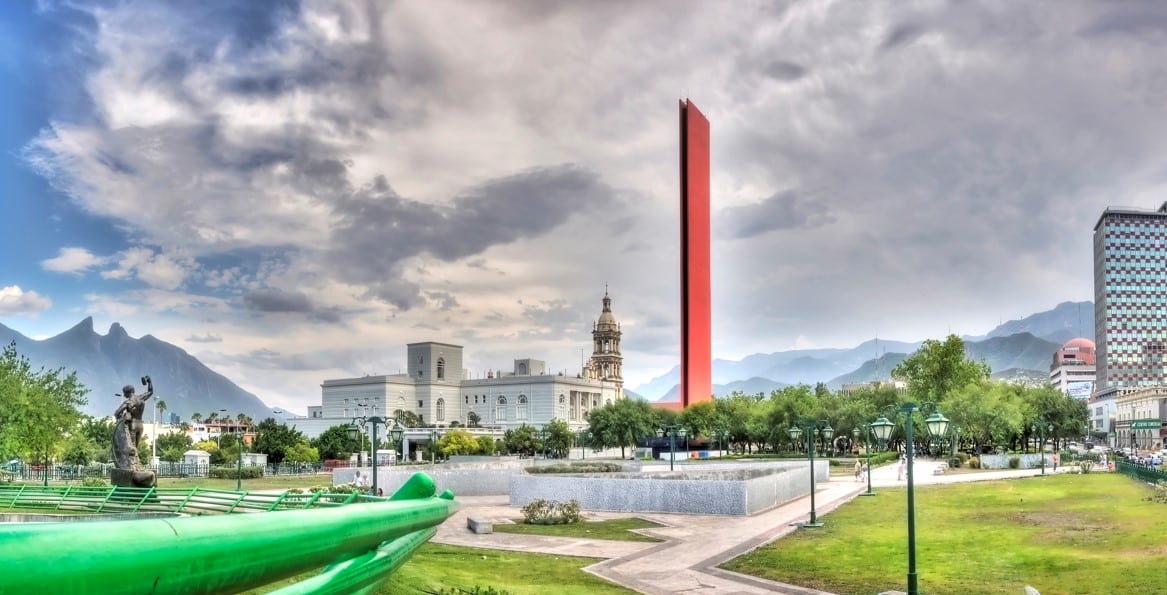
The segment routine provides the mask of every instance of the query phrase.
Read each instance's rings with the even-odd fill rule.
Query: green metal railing
[[[0,568],[37,569],[33,572],[0,572],[0,593],[33,593],[50,586],[54,594],[200,594],[239,593],[319,569],[319,574],[274,592],[280,595],[302,594],[371,593],[436,532],[436,528],[458,509],[449,490],[437,496],[433,480],[424,473],[416,473],[388,499],[352,493],[256,493],[198,489],[146,489],[70,486],[0,485],[0,512],[37,509],[103,513],[126,512],[170,512],[179,517],[87,522],[0,523]]]
[[[385,499],[357,493],[339,493],[239,492],[199,488],[136,488],[120,487],[44,486],[29,484],[0,485],[0,511],[25,509],[54,510],[101,513],[134,512],[167,512],[189,515],[221,513],[286,510],[330,507],[362,502],[381,501]]]
[[[1116,471],[1133,478],[1152,483],[1167,482],[1167,473],[1154,468],[1120,461],[1115,463],[1115,467]]]

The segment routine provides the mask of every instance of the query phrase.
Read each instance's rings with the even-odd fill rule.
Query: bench
[[[934,469],[933,474],[938,475],[944,474],[949,468],[947,462],[942,462]]]
[[[480,517],[468,517],[468,528],[472,533],[479,534],[489,534],[493,533],[493,524],[491,520]]]

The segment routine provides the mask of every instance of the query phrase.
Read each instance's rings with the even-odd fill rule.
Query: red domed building
[[[1050,382],[1060,390],[1075,397],[1085,399],[1089,398],[1094,389],[1096,374],[1096,347],[1094,342],[1085,338],[1076,338],[1067,342],[1057,351],[1053,355],[1050,371]]]

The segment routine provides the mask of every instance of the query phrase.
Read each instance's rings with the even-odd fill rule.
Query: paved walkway
[[[709,516],[673,514],[584,512],[589,520],[635,516],[664,525],[641,532],[667,540],[663,544],[567,538],[499,533],[477,535],[467,529],[467,516],[489,518],[497,523],[521,517],[520,508],[507,505],[508,496],[456,498],[462,508],[441,526],[433,542],[464,546],[600,558],[604,560],[584,570],[645,594],[691,593],[699,595],[782,593],[805,595],[831,595],[820,591],[794,586],[718,569],[717,565],[797,530],[796,523],[808,521],[809,496],[751,516]],[[914,484],[919,485],[1024,477],[1041,474],[1041,470],[1012,470],[964,474],[934,474],[939,462],[926,459],[914,462]],[[849,475],[818,483],[816,491],[816,515],[822,516],[866,490],[866,482],[855,482]],[[897,478],[897,463],[875,468],[871,477],[873,489],[907,485]]]

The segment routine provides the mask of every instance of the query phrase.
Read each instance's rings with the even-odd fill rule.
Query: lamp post
[[[348,437],[354,440],[359,439],[362,431],[366,425],[371,426],[372,471],[372,493],[377,495],[377,473],[376,469],[377,461],[377,424],[387,425],[387,420],[378,416],[362,416],[353,418],[352,422],[347,430]]]
[[[875,494],[872,490],[871,480],[872,470],[870,459],[870,426],[865,424],[862,430],[855,428],[852,435],[858,439],[858,434],[862,433],[864,440],[864,446],[866,461],[867,491],[858,495],[863,496],[874,496]]]
[[[908,558],[907,589],[908,595],[919,595],[916,563],[913,464],[914,445],[913,440],[913,414],[922,407],[908,401],[892,414],[902,413],[905,417],[905,426],[907,477],[907,508]],[[930,403],[923,403],[923,407],[932,409],[932,414],[924,421],[931,437],[944,436],[950,422]],[[888,441],[894,424],[884,416],[871,424],[873,432],[880,441]]]
[[[579,430],[575,435],[577,444],[581,449],[581,460],[586,460],[586,430]]]
[[[1038,436],[1039,443],[1038,446],[1039,455],[1041,460],[1041,474],[1045,476],[1045,439],[1053,429],[1052,423],[1048,423],[1040,421],[1033,425],[1032,429]],[[1046,429],[1049,433],[1043,433]]]
[[[395,451],[394,465],[398,464],[400,458],[395,455],[397,448],[400,447],[402,452],[400,459],[405,457],[403,439],[404,429],[395,419],[393,428],[390,431],[391,443],[393,444]]]
[[[727,430],[723,427],[720,427],[715,430],[718,438],[719,448],[719,458],[724,458],[725,442],[729,435]]]
[[[670,449],[670,471],[674,471],[675,453],[675,445],[677,436],[684,437],[687,435],[686,429],[677,425],[671,424],[663,426],[657,430],[657,437],[668,437]]]
[[[436,464],[436,451],[438,446],[437,443],[438,439],[441,437],[441,433],[436,429],[432,429],[430,433],[430,437],[431,461],[431,465]]]
[[[817,522],[815,506],[815,483],[814,452],[813,443],[816,435],[820,435],[828,441],[834,436],[834,430],[826,420],[803,419],[796,422],[787,432],[793,441],[797,442],[805,431],[810,477],[810,503],[811,507],[809,521],[800,525],[809,528],[822,527],[822,523]]]

